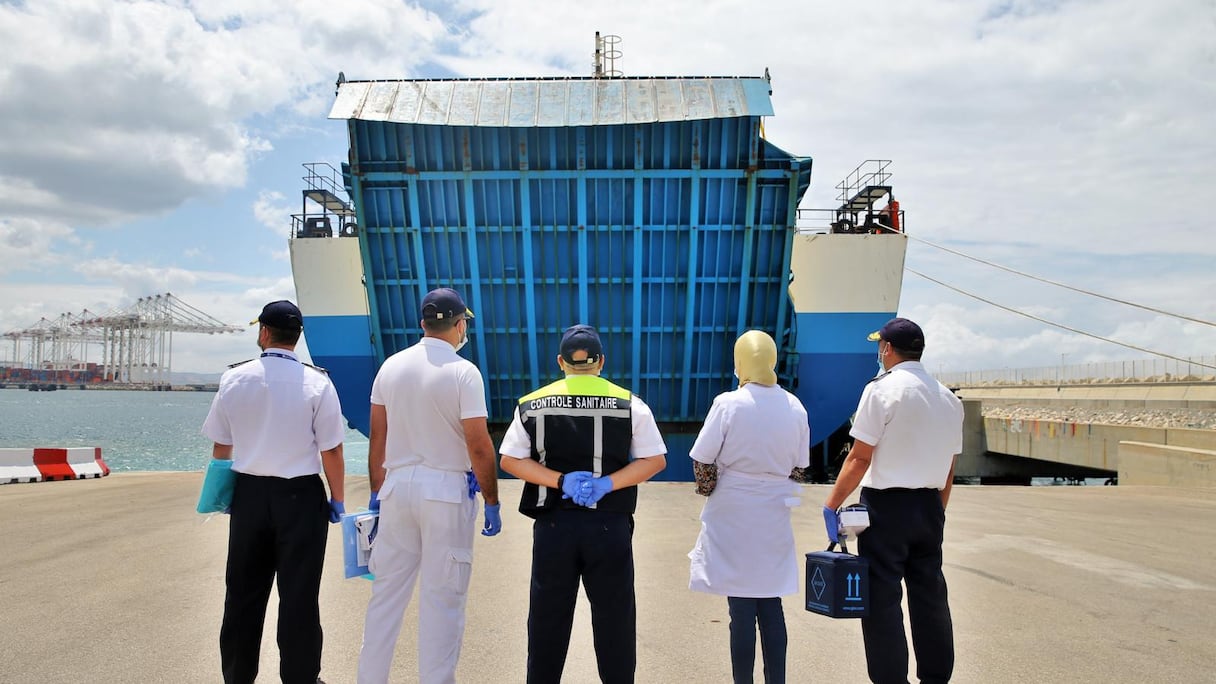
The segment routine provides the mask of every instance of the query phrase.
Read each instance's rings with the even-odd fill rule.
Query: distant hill
[[[222,374],[220,373],[203,373],[171,372],[170,379],[171,384],[176,385],[213,384],[218,384]]]

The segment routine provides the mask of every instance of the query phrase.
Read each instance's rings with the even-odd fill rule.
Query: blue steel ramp
[[[781,367],[789,383],[793,312],[787,292],[795,207],[809,183],[811,159],[791,156],[760,138],[760,115],[772,113],[764,79],[617,79],[610,85],[624,95],[618,103],[595,80],[562,79],[566,100],[559,108],[541,81],[410,82],[343,82],[331,118],[347,118],[352,149],[344,174],[357,212],[374,356],[379,361],[420,338],[418,302],[427,290],[444,285],[461,291],[476,314],[466,355],[484,371],[492,424],[510,421],[517,397],[557,377],[556,353],[562,330],[577,322],[594,324],[604,338],[608,378],[635,391],[653,408],[672,444],[665,479],[692,479],[686,452],[715,395],[734,386],[732,349],[735,338],[748,328],[768,331],[778,342]],[[538,103],[533,110],[518,103],[519,98]],[[542,125],[560,120],[579,125]],[[494,99],[506,92],[509,105]]]

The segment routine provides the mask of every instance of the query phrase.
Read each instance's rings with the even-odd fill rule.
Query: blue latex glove
[[[579,505],[589,507],[594,505],[604,496],[613,490],[613,483],[610,477],[606,476],[591,479],[588,487],[576,501]]]
[[[341,517],[345,512],[344,506],[343,502],[330,499],[329,504],[330,511],[329,512],[329,521],[332,523],[338,523],[341,521]]]
[[[502,530],[502,524],[500,512],[500,504],[486,504],[484,508],[485,520],[484,527],[481,533],[484,536],[495,536]]]
[[[476,477],[472,471],[466,471],[466,480],[468,491],[468,496],[470,500],[474,499],[476,494],[482,491],[476,478]]]
[[[589,482],[594,476],[590,471],[575,471],[573,472],[565,473],[562,485],[563,499],[573,499],[577,503],[579,497],[589,490],[589,486],[584,487],[584,484]]]
[[[825,506],[823,508],[823,516],[827,535],[830,541],[834,543],[839,543],[839,534],[840,522],[838,512]]]

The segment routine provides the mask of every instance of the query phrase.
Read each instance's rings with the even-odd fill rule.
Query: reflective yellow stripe
[[[545,396],[564,395],[601,396],[614,397],[627,400],[631,398],[631,392],[597,376],[569,376],[537,390],[519,399],[520,404]]]

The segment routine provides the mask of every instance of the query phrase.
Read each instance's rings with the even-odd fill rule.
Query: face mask
[[[469,340],[467,333],[467,327],[468,325],[466,321],[465,326],[465,330],[463,334],[460,342],[456,346],[454,350],[458,352],[466,346]]]
[[[885,371],[881,350],[881,345],[880,350],[877,359],[877,364],[880,372]]]

